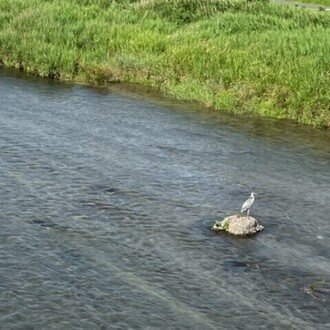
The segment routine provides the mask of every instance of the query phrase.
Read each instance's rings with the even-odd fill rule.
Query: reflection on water
[[[196,329],[241,329],[262,327],[295,329],[326,328],[329,323],[329,206],[329,132],[319,131],[285,122],[237,117],[201,112],[194,104],[174,102],[145,92],[120,87],[104,92],[76,86],[66,86],[38,80],[24,79],[3,72],[0,81],[0,226],[0,325],[2,329],[34,328],[96,329],[161,328]],[[252,212],[267,229],[259,235],[249,239],[235,239],[226,235],[216,235],[209,229],[215,219],[236,212],[252,190],[260,193]]]

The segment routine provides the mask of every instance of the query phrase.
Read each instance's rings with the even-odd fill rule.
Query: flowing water
[[[284,122],[206,113],[193,104],[170,101],[145,92],[136,93],[121,87],[106,92],[83,87],[57,84],[47,81],[21,77],[2,71],[0,75],[0,329],[164,329],[328,329],[330,322],[329,210],[330,156],[330,132],[316,130]],[[254,238],[239,239],[223,234],[216,234],[210,230],[214,220],[237,212],[252,190],[259,193],[251,213],[265,226],[265,230]]]

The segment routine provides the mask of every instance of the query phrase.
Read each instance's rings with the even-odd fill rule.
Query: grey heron
[[[240,212],[242,213],[246,211],[247,211],[247,215],[249,218],[249,213],[250,209],[254,202],[255,198],[255,194],[253,191],[250,196],[243,204],[241,208],[241,211]]]

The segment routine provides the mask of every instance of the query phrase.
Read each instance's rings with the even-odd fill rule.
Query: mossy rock
[[[257,222],[257,221],[254,217],[248,216],[233,215],[228,217],[223,220],[217,221],[213,224],[212,230],[217,231],[224,231],[236,236],[240,236],[244,237],[253,235],[263,230],[265,228]]]

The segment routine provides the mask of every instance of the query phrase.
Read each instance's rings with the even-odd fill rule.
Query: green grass
[[[179,99],[194,100],[214,109],[239,113],[252,113],[279,118],[288,118],[298,122],[319,127],[330,127],[329,95],[330,49],[329,35],[330,17],[328,12],[311,11],[270,4],[266,1],[230,0],[142,0],[138,1],[80,0],[0,0],[0,60],[4,65],[14,67],[40,76],[81,83],[104,84],[115,82],[130,82],[152,86]]]
[[[330,6],[330,0],[299,0],[298,2],[297,0],[297,4],[299,2],[313,4],[323,5],[326,6]]]

